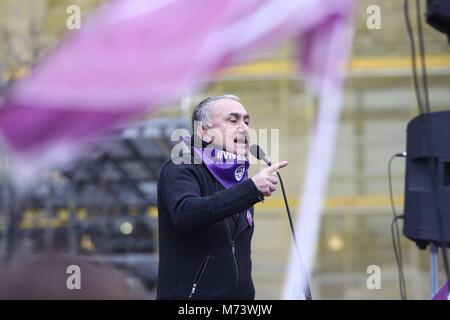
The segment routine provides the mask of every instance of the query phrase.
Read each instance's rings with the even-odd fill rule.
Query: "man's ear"
[[[207,133],[208,128],[205,124],[201,123],[196,128],[196,133],[201,139],[207,143],[213,142],[211,136]]]

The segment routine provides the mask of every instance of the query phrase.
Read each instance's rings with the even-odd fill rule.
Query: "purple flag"
[[[432,298],[432,300],[450,300],[450,295],[449,284],[447,281],[440,289]]]
[[[220,68],[248,59],[250,53],[266,48],[287,37],[293,38],[302,46],[299,52],[300,65],[312,86],[336,86],[341,79],[342,59],[350,44],[341,25],[350,26],[353,0],[255,0],[251,1],[233,0],[206,1],[202,0],[118,0],[109,2],[79,31],[74,32],[55,50],[36,66],[31,75],[19,81],[10,89],[0,112],[0,139],[12,156],[19,173],[33,176],[40,167],[75,156],[87,140],[102,133],[113,126],[150,111],[199,88],[202,82],[211,78]],[[325,66],[321,57],[332,50],[335,60]]]

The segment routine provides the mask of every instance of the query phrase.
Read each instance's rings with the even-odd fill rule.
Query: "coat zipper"
[[[203,275],[206,268],[206,266],[210,257],[210,255],[206,255],[206,256],[203,260],[198,270],[197,271],[194,281],[189,297],[189,299],[191,299],[195,292],[199,282],[201,279]]]
[[[235,243],[233,238],[232,237],[231,232],[228,221],[228,217],[226,220],[226,221],[228,232],[228,233],[230,237],[232,253],[234,262],[236,275],[235,290],[233,296],[235,297],[237,293],[239,282],[239,273],[237,261],[236,256],[235,247]]]

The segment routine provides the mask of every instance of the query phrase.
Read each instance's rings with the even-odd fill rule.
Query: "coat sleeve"
[[[201,196],[200,182],[195,170],[192,166],[180,165],[172,165],[163,168],[160,174],[158,185],[158,195],[169,214],[172,222],[175,228],[186,231],[206,226],[217,222],[227,217],[242,211],[252,206],[256,203],[262,200],[259,191],[251,179],[241,182],[230,188],[215,192],[213,195],[205,196]]]

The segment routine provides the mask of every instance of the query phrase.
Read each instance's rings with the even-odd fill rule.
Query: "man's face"
[[[211,138],[214,145],[227,151],[241,155],[247,155],[249,150],[250,137],[249,122],[250,118],[248,113],[240,102],[230,99],[220,99],[215,101],[214,101],[210,111],[209,117],[211,127],[205,130],[207,135]]]

